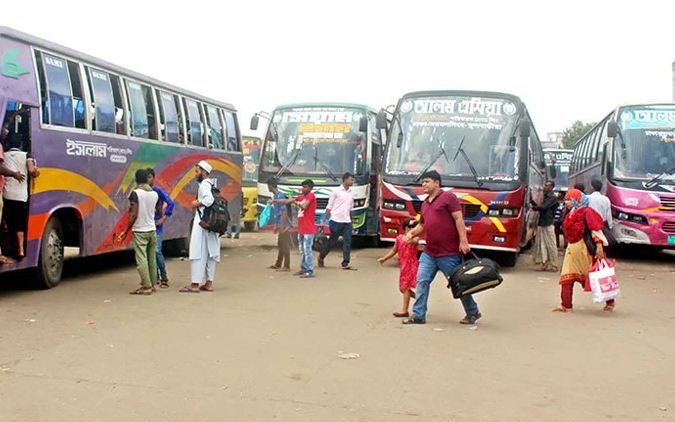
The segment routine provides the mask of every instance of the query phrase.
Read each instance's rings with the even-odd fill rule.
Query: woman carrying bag
[[[602,232],[604,224],[601,216],[594,210],[588,206],[588,197],[577,189],[570,189],[565,196],[565,206],[569,210],[563,223],[563,231],[568,242],[565,254],[560,277],[561,293],[561,305],[553,309],[554,312],[572,312],[573,307],[572,302],[574,283],[578,282],[585,286],[585,290],[590,291],[587,281],[587,275],[595,260],[605,259],[604,247],[608,243]],[[612,299],[606,302],[605,311],[613,311],[616,302]],[[593,258],[588,248],[595,249]]]

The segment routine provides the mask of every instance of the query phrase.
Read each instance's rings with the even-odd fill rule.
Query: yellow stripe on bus
[[[97,184],[85,177],[71,171],[55,168],[42,168],[40,171],[40,177],[36,178],[33,194],[36,194],[53,191],[71,191],[79,193],[95,201],[100,205],[107,210],[111,208],[118,212],[119,210],[110,198]]]

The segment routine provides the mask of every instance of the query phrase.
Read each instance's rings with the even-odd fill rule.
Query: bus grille
[[[327,198],[317,198],[317,209],[324,209],[327,207],[329,199]]]
[[[413,200],[412,203],[413,208],[416,214],[419,214],[421,210],[422,204],[423,201],[419,200]]]
[[[675,211],[675,197],[672,197],[660,196],[661,208],[661,210],[666,211]]]
[[[464,219],[465,218],[475,218],[481,211],[481,207],[480,205],[470,204],[462,204],[462,210]]]
[[[663,227],[663,231],[667,232],[668,233],[675,233],[675,221],[671,221],[667,222],[664,222]]]

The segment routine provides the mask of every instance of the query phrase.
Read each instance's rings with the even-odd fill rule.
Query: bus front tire
[[[49,289],[55,287],[61,280],[64,262],[64,236],[61,222],[56,216],[49,219],[45,229],[41,241],[39,253],[38,270],[38,288]]]
[[[515,252],[506,252],[508,253],[503,253],[500,258],[500,262],[503,267],[513,267],[515,266],[517,262],[518,254]]]

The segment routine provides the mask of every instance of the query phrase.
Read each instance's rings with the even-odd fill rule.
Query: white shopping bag
[[[620,290],[615,271],[614,265],[606,260],[603,259],[596,262],[589,273],[589,279],[593,297],[593,302],[599,303],[616,298],[620,295]]]

